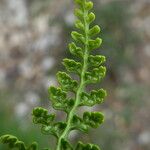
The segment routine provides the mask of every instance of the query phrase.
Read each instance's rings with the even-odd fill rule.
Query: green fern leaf
[[[106,91],[102,89],[94,90],[90,92],[85,91],[87,85],[100,82],[105,76],[106,72],[106,67],[103,66],[103,64],[106,60],[105,56],[99,55],[92,55],[91,52],[96,49],[99,48],[102,43],[102,39],[96,36],[100,33],[101,29],[97,24],[93,26],[93,22],[95,19],[95,14],[91,10],[93,7],[93,3],[89,0],[74,0],[75,4],[77,4],[77,8],[75,10],[75,16],[78,18],[75,22],[76,31],[71,32],[71,36],[73,41],[68,45],[70,53],[79,58],[76,60],[67,58],[63,59],[63,64],[66,70],[62,72],[60,71],[57,73],[58,87],[51,86],[48,90],[49,98],[54,109],[62,111],[66,113],[66,119],[61,121],[57,121],[55,114],[49,114],[47,109],[40,107],[34,108],[32,113],[33,119],[33,123],[40,125],[41,131],[43,134],[52,135],[56,138],[57,144],[56,142],[55,150],[100,150],[98,146],[93,144],[84,144],[80,141],[74,149],[69,140],[69,135],[72,130],[78,130],[84,132],[88,132],[90,128],[96,128],[103,123],[104,119],[104,115],[100,112],[84,112],[82,117],[78,116],[77,113],[78,107],[85,106],[91,107],[97,104],[101,104],[106,96]],[[0,142],[6,144],[11,148],[16,148],[20,150],[37,150],[38,148],[35,142],[27,147],[23,142],[18,140],[15,136],[9,135],[5,135],[0,138]],[[76,80],[72,79],[76,76],[72,76],[73,74],[78,75]],[[45,150],[49,150],[52,148],[45,148]]]

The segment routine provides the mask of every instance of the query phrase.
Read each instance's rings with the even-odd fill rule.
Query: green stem
[[[84,8],[84,17],[85,33],[85,48],[83,60],[83,66],[80,78],[80,84],[75,97],[75,103],[72,109],[68,115],[67,121],[67,125],[64,131],[60,137],[59,137],[57,145],[56,150],[61,150],[61,141],[64,137],[64,139],[67,138],[68,135],[71,127],[71,124],[73,117],[80,102],[80,95],[83,90],[85,86],[85,82],[84,80],[85,72],[87,71],[88,55],[89,57],[88,46],[88,42],[89,38],[88,37],[89,25],[86,20],[86,17],[88,13]]]

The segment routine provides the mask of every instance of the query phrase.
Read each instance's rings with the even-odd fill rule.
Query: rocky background
[[[51,85],[56,85],[55,74],[57,71],[63,69],[61,62],[62,58],[67,56],[71,57],[68,51],[67,45],[70,40],[70,32],[73,28],[74,19],[73,12],[73,1],[69,0],[0,0],[0,134],[9,133],[16,135],[28,143],[35,140],[40,143],[40,148],[51,143],[55,142],[55,140],[41,134],[36,126],[32,125],[31,114],[32,108],[36,106],[43,106],[48,108],[53,111],[48,100],[47,88]],[[105,87],[109,93],[104,104],[99,107],[93,108],[101,111],[106,115],[105,123],[97,130],[91,130],[90,134],[85,135],[75,132],[71,134],[72,141],[76,141],[77,139],[81,139],[86,142],[91,141],[100,145],[103,150],[136,150],[149,150],[150,146],[150,79],[150,28],[150,0],[93,0],[95,4],[95,11],[97,15],[96,23],[100,25],[102,30],[101,36],[103,39],[103,46],[96,52],[104,54],[107,58],[107,64],[108,71],[107,76],[101,85],[97,85],[97,87]],[[7,149],[1,146],[0,150]],[[61,118],[61,112],[57,114]]]

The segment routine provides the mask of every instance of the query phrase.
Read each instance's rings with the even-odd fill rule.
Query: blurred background
[[[50,112],[54,111],[51,107],[48,97],[47,88],[51,85],[58,85],[55,77],[56,71],[64,69],[60,61],[65,57],[72,57],[69,53],[67,45],[70,41],[70,32],[74,29],[73,0],[0,0],[0,135],[8,133],[16,135],[19,139],[24,140],[27,144],[33,141],[39,141],[40,149],[45,147],[45,145],[49,146],[55,142],[54,138],[40,134],[40,128],[33,124],[31,116],[32,108],[36,106],[42,106],[48,108]],[[103,40],[103,44],[100,49],[95,52],[100,53],[107,57],[107,61],[106,65],[108,69],[107,76],[102,83],[96,86],[96,88],[104,87],[108,91],[108,95],[104,104],[92,108],[104,112],[105,116],[105,123],[96,130],[90,130],[90,134],[82,134],[74,131],[71,135],[72,141],[82,140],[86,142],[92,142],[98,144],[102,150],[131,150],[150,150],[150,0],[92,0],[95,4],[94,10],[97,16],[95,23],[100,25],[102,32],[100,36]],[[8,149],[0,144],[0,150]],[[59,112],[57,117],[61,118],[61,112]]]

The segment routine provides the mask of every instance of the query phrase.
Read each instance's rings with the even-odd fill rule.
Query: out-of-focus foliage
[[[103,49],[105,50],[104,53],[108,58],[108,62],[107,62],[110,69],[110,70],[115,72],[120,70],[123,66],[125,66],[134,65],[131,63],[135,63],[135,60],[132,59],[133,49],[131,48],[130,50],[130,45],[134,45],[138,43],[139,42],[139,38],[131,27],[130,23],[131,19],[129,12],[125,9],[129,8],[130,4],[128,1],[112,1],[112,2],[97,9],[96,13],[98,14],[97,18],[97,22],[102,25],[102,36],[104,40],[104,44],[102,48]]]

